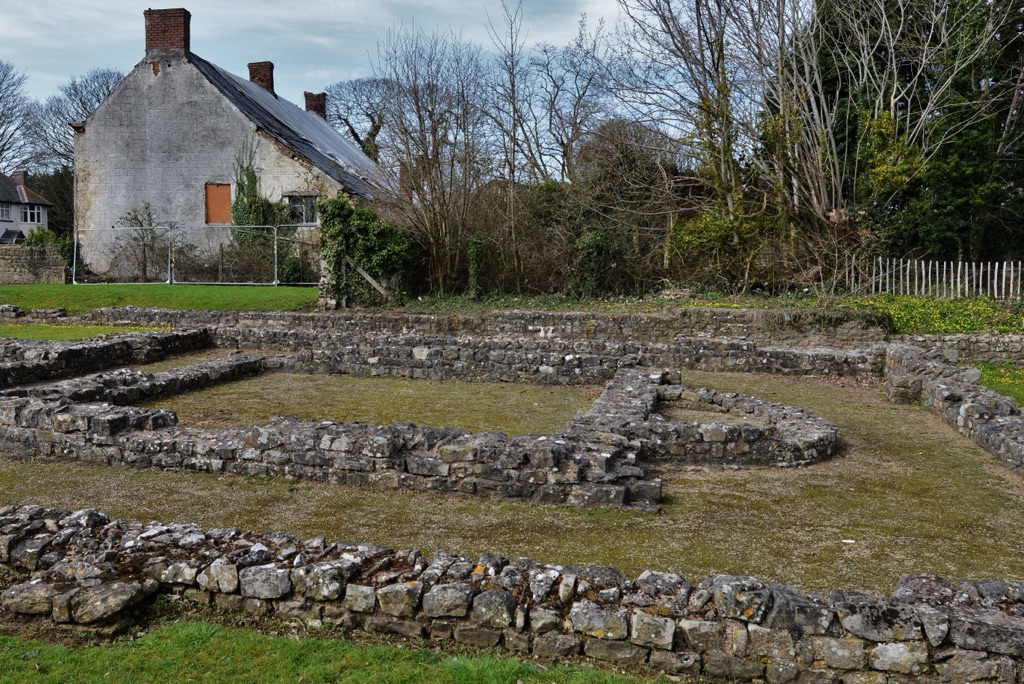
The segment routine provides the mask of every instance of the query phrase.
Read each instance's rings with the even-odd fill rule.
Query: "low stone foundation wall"
[[[885,390],[891,401],[898,403],[921,403],[962,434],[972,439],[988,452],[998,457],[1006,465],[1019,474],[1024,475],[1024,419],[1015,401],[977,384],[980,374],[977,369],[952,366],[944,361],[944,355],[941,350],[926,352],[911,346],[893,345],[888,350]]]
[[[178,523],[168,524],[113,520],[95,510],[70,511],[32,506],[0,507],[0,567],[31,573],[30,579],[1,589],[0,607],[18,618],[118,630],[130,626],[132,607],[163,593],[224,610],[272,616],[316,629],[328,625],[440,642],[449,641],[543,658],[579,657],[623,665],[645,664],[671,674],[703,674],[733,681],[794,682],[1017,682],[1024,668],[1024,584],[992,581],[954,583],[931,576],[904,576],[891,596],[835,591],[826,600],[783,585],[766,585],[752,577],[720,575],[692,584],[678,575],[646,571],[634,580],[608,567],[569,567],[485,554],[476,560],[439,552],[428,559],[416,550],[398,551],[372,544],[352,545],[280,534],[261,534]]]
[[[377,332],[388,335],[419,335],[429,337],[532,337],[541,339],[598,340],[614,343],[647,342],[667,343],[679,336],[750,338],[768,344],[796,346],[864,347],[885,340],[892,323],[886,315],[867,312],[803,309],[777,309],[771,310],[692,307],[651,314],[612,314],[561,312],[502,311],[479,314],[430,315],[383,312],[280,313],[187,311],[120,307],[97,309],[79,318],[86,322],[121,325],[142,325],[179,328],[211,327],[222,346],[272,349],[316,347],[324,335]]]
[[[738,395],[666,385],[668,373],[621,369],[588,411],[578,416],[563,434],[512,437],[499,433],[471,433],[458,429],[400,424],[382,426],[279,418],[264,427],[206,430],[177,426],[177,416],[167,411],[134,408],[127,405],[251,376],[268,369],[293,370],[298,364],[290,357],[235,356],[153,374],[123,369],[56,383],[0,392],[0,452],[12,459],[77,461],[112,466],[175,468],[253,476],[273,476],[348,484],[368,484],[506,498],[523,498],[545,504],[627,506],[656,510],[661,496],[661,480],[646,476],[645,463],[664,462],[711,465],[804,465],[832,456],[836,447],[836,429],[831,423],[801,410]],[[682,422],[655,413],[659,399],[682,399],[743,415],[764,425],[723,423],[708,412],[706,420]]]
[[[34,340],[16,340],[9,338],[0,341],[0,388],[34,383],[56,379],[73,377],[118,366],[157,361],[169,356],[209,348],[213,341],[206,329],[159,333],[135,333],[121,334],[110,338],[75,342],[61,342]]]

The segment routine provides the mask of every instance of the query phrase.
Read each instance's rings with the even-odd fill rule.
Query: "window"
[[[304,196],[287,196],[285,199],[289,207],[290,212],[288,219],[290,223],[301,224],[316,224],[317,220],[316,211],[316,204],[318,197],[314,195]]]
[[[43,221],[43,214],[42,207],[38,205],[21,205],[21,223],[26,224],[37,224],[41,225]]]
[[[231,188],[230,184],[216,184],[210,183],[205,186],[206,193],[205,197],[206,219],[206,224],[231,224]]]
[[[11,212],[11,205],[6,203],[0,203],[0,221],[12,221]]]

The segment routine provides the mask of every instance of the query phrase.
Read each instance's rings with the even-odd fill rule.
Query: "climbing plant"
[[[380,219],[372,208],[357,204],[340,195],[319,201],[317,208],[321,224],[321,253],[329,273],[332,293],[337,299],[355,303],[374,305],[400,302],[407,288],[409,273],[415,259],[415,244],[404,232]],[[387,289],[388,297],[381,296],[366,280],[349,269],[346,257]]]

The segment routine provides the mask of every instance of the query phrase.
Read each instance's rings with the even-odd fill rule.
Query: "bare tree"
[[[425,248],[429,257],[433,290],[441,293],[453,292],[463,275],[465,260],[465,243],[471,231],[471,209],[475,193],[490,176],[489,158],[481,147],[486,121],[481,105],[485,100],[484,64],[480,48],[466,43],[451,31],[429,34],[404,28],[390,32],[379,48],[375,76],[391,84],[382,126],[381,157],[386,168],[397,176],[402,168],[407,170],[407,186],[412,194],[412,202],[397,204],[394,210],[402,214],[402,221]]]
[[[731,37],[730,0],[619,0],[626,19],[616,71],[621,98],[634,116],[689,142],[689,154],[697,163],[708,190],[698,195],[708,204],[703,208],[721,213],[729,222],[735,219],[740,211],[741,184],[738,158],[741,148],[737,110],[741,105],[739,92],[735,85],[739,76]]]
[[[380,151],[378,141],[385,119],[385,113],[390,92],[389,84],[385,79],[369,77],[339,82],[327,87],[328,121],[351,137],[368,157],[374,161],[379,161]]]
[[[10,172],[24,165],[29,153],[24,133],[25,120],[30,100],[24,90],[26,79],[25,74],[17,71],[12,63],[0,60],[0,172]]]
[[[49,97],[45,101],[32,104],[28,112],[26,127],[26,136],[32,149],[33,160],[36,165],[51,169],[63,166],[73,167],[74,157],[74,138],[70,123],[84,120],[99,106],[124,78],[124,74],[119,70],[108,68],[92,69],[82,77],[74,77],[59,88],[60,94]]]
[[[604,25],[600,22],[594,30],[589,29],[585,15],[580,20],[577,34],[571,43],[560,48],[547,44],[538,47],[533,63],[537,81],[538,101],[534,103],[529,130],[534,133],[531,139],[536,141],[529,147],[531,162],[545,180],[574,180],[576,176],[574,166],[577,148],[583,137],[608,118],[610,94],[606,74],[607,51]]]

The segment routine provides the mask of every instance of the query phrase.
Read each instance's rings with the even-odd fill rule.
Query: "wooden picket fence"
[[[1020,299],[1024,293],[1022,278],[1024,271],[1021,261],[998,262],[962,262],[883,258],[879,257],[873,263],[869,274],[860,271],[856,289],[873,293],[888,293],[902,295],[922,295],[949,299],[982,296],[987,296],[996,299]],[[868,282],[864,283],[864,276],[868,276]]]

